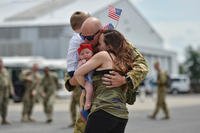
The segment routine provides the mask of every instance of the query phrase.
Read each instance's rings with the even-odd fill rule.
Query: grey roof
[[[0,3],[0,22],[2,22],[6,20],[6,18],[8,18],[18,13],[29,9],[35,6],[40,4],[46,0],[1,0]]]
[[[1,26],[5,26],[10,25],[8,26],[16,25],[20,26],[21,25],[33,25],[64,24],[69,24],[69,19],[72,13],[77,10],[89,12],[89,13],[93,14],[99,10],[106,7],[110,4],[114,3],[121,0],[25,0],[2,0],[2,2],[0,2],[0,24]]]
[[[33,7],[18,13],[17,13],[14,15],[5,19],[5,21],[10,21],[14,20],[12,21],[23,20],[30,20],[39,18],[41,16],[48,14],[50,12],[52,12],[72,2],[71,0],[53,0],[49,1],[45,1],[37,5],[33,6]]]

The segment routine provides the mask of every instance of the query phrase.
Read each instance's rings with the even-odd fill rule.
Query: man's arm
[[[134,88],[135,88],[143,81],[147,74],[149,70],[148,67],[147,63],[145,59],[141,53],[134,47],[133,48],[133,52],[135,57],[134,58],[132,70],[127,73],[127,77],[126,80],[129,76],[131,80]]]
[[[71,76],[67,73],[65,75],[65,87],[69,92],[74,90],[75,89],[77,85],[79,85],[77,81],[73,75],[73,77],[69,77]],[[83,62],[79,62],[78,67],[79,67],[84,64]]]
[[[12,80],[8,71],[7,70],[8,75],[9,89],[9,93],[10,93],[12,97],[16,95],[15,94],[13,83]]]
[[[74,77],[75,76],[72,77],[71,78],[67,72],[65,75],[65,87],[69,92],[74,90],[78,84],[78,83]]]

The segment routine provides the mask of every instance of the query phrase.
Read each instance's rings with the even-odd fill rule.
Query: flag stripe
[[[119,21],[120,15],[121,13],[118,15],[116,11],[117,9],[112,6],[109,6],[108,12],[108,16],[113,19],[117,21]]]

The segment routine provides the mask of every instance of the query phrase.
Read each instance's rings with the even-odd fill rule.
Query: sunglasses
[[[99,30],[94,34],[89,36],[85,36],[81,34],[83,33],[80,33],[80,36],[83,40],[88,39],[86,40],[90,41],[94,40],[94,37],[98,34],[100,30]]]

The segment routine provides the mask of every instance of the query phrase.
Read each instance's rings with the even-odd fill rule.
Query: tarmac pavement
[[[128,106],[129,112],[130,112],[129,116],[129,120],[126,129],[125,133],[199,133],[200,129],[200,114],[199,116],[200,108],[200,94],[187,94],[183,95],[169,95],[167,98],[167,103],[169,107],[170,111],[170,116],[171,116],[170,120],[159,120],[163,116],[162,111],[158,114],[157,120],[151,120],[147,118],[148,114],[152,113],[155,106],[155,98],[149,97],[144,98],[146,99],[141,99],[138,96],[136,103],[133,105]],[[22,104],[20,103],[13,103],[11,102],[9,106],[8,119],[11,123],[11,125],[0,125],[0,133],[72,133],[74,129],[66,127],[70,124],[69,108],[69,104],[70,100],[69,98],[66,99],[57,99],[55,104],[54,121],[50,124],[45,124],[46,118],[44,114],[42,104],[39,103],[35,106],[33,116],[36,120],[36,122],[28,123],[20,123]]]

